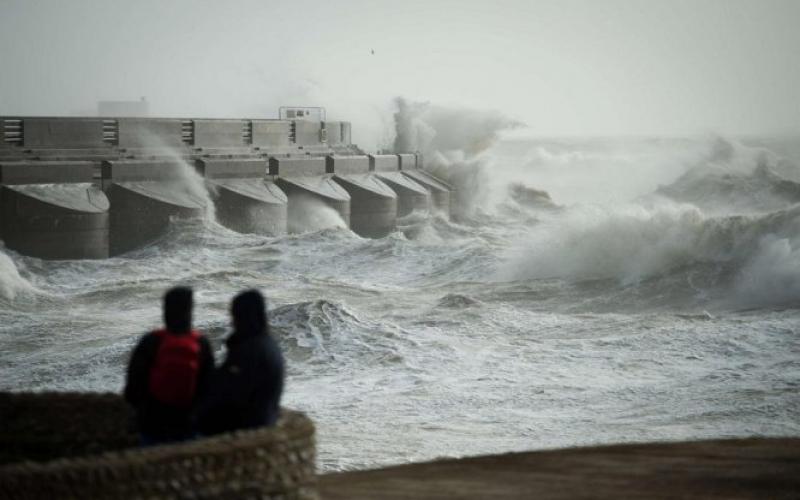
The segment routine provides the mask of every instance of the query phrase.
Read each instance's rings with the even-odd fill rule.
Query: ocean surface
[[[236,291],[256,286],[268,296],[272,328],[289,362],[284,405],[305,411],[317,422],[320,465],[326,472],[445,457],[604,443],[725,437],[800,435],[800,138],[732,139],[708,138],[504,139],[472,155],[427,155],[436,172],[460,187],[460,218],[454,221],[437,214],[415,213],[398,221],[398,232],[379,240],[364,239],[341,227],[341,221],[322,209],[305,233],[273,238],[239,234],[217,225],[211,214],[204,220],[174,222],[167,236],[143,249],[109,260],[49,262],[0,251],[0,390],[61,390],[120,391],[129,352],[140,335],[160,324],[160,296],[173,284],[189,284],[196,290],[195,324],[210,335],[222,359],[222,340],[229,331],[228,304]]]

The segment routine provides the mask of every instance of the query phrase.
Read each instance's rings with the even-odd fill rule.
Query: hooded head
[[[240,293],[233,299],[231,307],[231,313],[233,321],[234,330],[236,334],[248,336],[253,335],[268,334],[268,326],[265,302],[263,295],[257,290],[251,289]]]
[[[164,319],[166,329],[173,333],[183,333],[187,332],[191,329],[192,319],[192,310],[193,306],[192,289],[188,287],[174,287],[166,292],[163,299]]]

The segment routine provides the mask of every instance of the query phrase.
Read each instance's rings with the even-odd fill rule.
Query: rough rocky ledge
[[[529,499],[616,498],[650,499],[671,498],[734,499],[765,498],[800,498],[800,438],[762,439],[744,439],[670,443],[632,444],[529,452],[446,460],[396,466],[381,469],[329,474],[318,477],[320,492],[324,500],[349,499]]]

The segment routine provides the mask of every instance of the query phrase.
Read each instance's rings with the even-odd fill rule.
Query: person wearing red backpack
[[[125,398],[135,409],[138,428],[143,446],[185,440],[195,436],[195,411],[198,403],[205,395],[209,387],[214,369],[213,351],[207,338],[191,327],[193,302],[192,291],[189,287],[176,287],[167,291],[163,299],[165,327],[144,335],[135,348],[129,362],[124,393]]]

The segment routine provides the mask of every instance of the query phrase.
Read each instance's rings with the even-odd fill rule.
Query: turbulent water
[[[398,232],[379,240],[362,239],[346,229],[332,228],[275,238],[236,234],[210,221],[175,222],[166,237],[145,249],[104,261],[45,262],[6,251],[0,254],[0,390],[120,390],[129,351],[140,334],[160,323],[160,298],[166,287],[183,282],[197,290],[196,324],[219,346],[228,331],[227,306],[234,292],[256,286],[269,297],[273,332],[280,340],[289,365],[284,404],[308,412],[318,424],[320,461],[324,470],[352,469],[431,458],[595,443],[739,436],[800,434],[800,173],[800,140],[734,142],[720,139],[666,139],[564,140],[504,140],[476,153],[429,156],[438,173],[460,187],[465,216],[456,223],[440,216],[415,213],[399,221]]]

